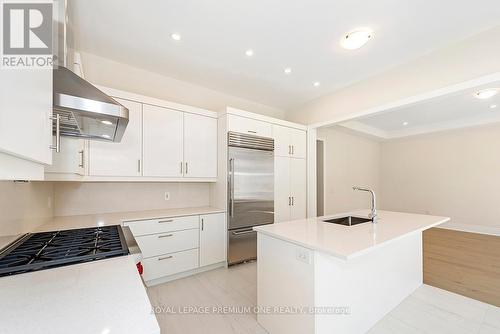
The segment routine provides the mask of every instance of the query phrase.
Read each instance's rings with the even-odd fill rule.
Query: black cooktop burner
[[[48,232],[29,234],[17,241],[0,254],[0,277],[73,264],[80,263],[129,254],[121,226],[117,225],[110,226]]]

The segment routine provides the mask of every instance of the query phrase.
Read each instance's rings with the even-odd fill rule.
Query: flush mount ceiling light
[[[340,43],[342,47],[348,50],[353,50],[358,49],[365,45],[373,36],[373,31],[368,28],[358,28],[344,35],[341,40]]]
[[[172,39],[176,41],[180,41],[181,39],[181,35],[177,33],[172,33],[171,36]]]
[[[107,125],[111,125],[114,124],[110,121],[106,120],[102,120],[101,123]]]
[[[474,94],[475,97],[479,99],[488,99],[498,94],[498,89],[494,88],[489,88],[491,89],[486,89],[479,91]]]
[[[289,67],[288,67],[284,69],[284,73],[286,74],[290,74],[292,71],[293,70]]]
[[[318,82],[314,82],[313,85],[315,87],[319,87],[320,86],[320,82],[316,81]]]
[[[405,122],[402,123],[403,126],[407,126],[409,123],[405,121]]]
[[[247,49],[245,53],[246,55],[246,56],[250,57],[254,55],[254,51],[252,49],[248,49],[248,51]]]
[[[496,106],[498,105],[494,104],[490,106],[490,109],[494,109],[498,107]]]

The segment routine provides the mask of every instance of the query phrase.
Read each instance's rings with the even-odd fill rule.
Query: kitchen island
[[[354,212],[325,217],[313,218],[258,227],[254,228],[258,233],[258,315],[257,320],[270,334],[281,333],[327,333],[360,334],[367,331],[423,283],[422,246],[422,232],[450,220],[443,217],[383,211],[379,211],[379,220],[376,225],[369,222],[351,226],[322,222],[327,219],[346,216],[368,217],[368,209]]]

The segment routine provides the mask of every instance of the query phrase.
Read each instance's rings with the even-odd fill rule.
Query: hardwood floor
[[[256,321],[256,316],[252,313],[235,314],[247,307],[251,310],[256,303],[256,262],[232,267],[228,269],[222,268],[148,288],[148,294],[153,305],[163,334],[192,334],[205,333],[230,334],[267,333]],[[500,334],[500,308],[472,299],[433,287],[425,285],[416,291],[376,325],[368,334]],[[213,309],[221,306],[234,307],[232,314],[220,309],[214,313]],[[196,307],[196,311],[209,311],[208,314],[197,314],[183,308]]]
[[[438,228],[434,228],[424,232],[423,237],[424,272],[424,283],[495,305],[500,307],[500,237]]]

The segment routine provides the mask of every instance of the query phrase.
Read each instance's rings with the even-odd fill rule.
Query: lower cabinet
[[[226,231],[225,214],[212,214],[210,215],[204,215],[200,216],[200,266],[205,266],[225,261],[226,259],[226,241],[225,243]]]
[[[140,221],[125,222],[124,225],[129,227],[142,253],[144,270],[143,277],[146,283],[150,285],[175,278],[173,275],[192,272],[218,264],[226,264],[226,219],[224,213],[209,214],[179,217],[151,219]]]

